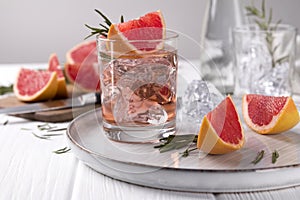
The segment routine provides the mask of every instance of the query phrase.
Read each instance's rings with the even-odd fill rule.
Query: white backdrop
[[[25,1],[19,0],[0,0],[0,63],[34,63],[47,62],[50,53],[56,52],[60,58],[61,62],[65,62],[65,55],[66,51],[76,44],[82,41],[89,32],[83,24],[98,25],[100,17],[94,11],[95,7],[100,10],[109,15],[112,20],[117,22],[121,14],[125,15],[125,20],[135,18],[148,12],[160,9],[163,13],[165,18],[167,27],[173,29],[182,33],[200,43],[201,29],[205,7],[208,0],[151,0],[146,1],[136,0],[75,0],[29,0]],[[300,27],[300,0],[266,0],[268,5],[272,4],[274,17],[283,19],[284,22]],[[185,42],[181,42],[179,50],[190,58],[197,58],[199,54],[198,50],[190,46],[190,44]]]

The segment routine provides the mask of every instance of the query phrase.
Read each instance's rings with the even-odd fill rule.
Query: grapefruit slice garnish
[[[197,142],[197,147],[204,152],[211,154],[223,154],[231,152],[239,149],[243,146],[244,142],[244,135],[241,123],[235,106],[230,96],[228,96],[213,110],[204,116],[200,129]]]
[[[294,127],[299,121],[299,113],[295,104],[291,97],[281,97],[267,96],[255,94],[249,94],[243,96],[242,104],[243,110],[243,116],[246,123],[251,129],[258,133],[263,134],[271,134],[280,133],[288,130]]]
[[[114,52],[125,53],[138,53],[157,50],[162,48],[162,44],[161,40],[165,38],[165,24],[164,19],[160,11],[152,12],[146,14],[138,19],[131,20],[126,22],[116,24],[112,24],[109,29],[107,36],[107,39],[113,40],[117,41],[112,43]],[[110,44],[106,47],[110,48]]]
[[[86,41],[79,44],[75,46],[67,52],[66,56],[65,71],[66,76],[68,80],[78,88],[84,91],[90,92],[96,91],[100,91],[100,82],[99,78],[100,78],[98,70],[96,40]]]
[[[63,72],[63,71],[60,65],[57,55],[54,53],[52,53],[49,58],[48,65],[48,70],[57,73],[58,81],[58,85],[57,92],[55,98],[66,98],[68,95],[67,91],[66,82]]]
[[[56,72],[45,71],[41,71],[29,69],[21,68],[17,76],[16,83],[15,81],[14,88],[14,92],[17,98],[22,101],[28,102],[48,100],[54,98],[56,94],[58,85],[57,74]]]

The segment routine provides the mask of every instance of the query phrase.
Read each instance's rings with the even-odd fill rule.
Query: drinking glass
[[[178,66],[177,59],[177,40],[178,36],[175,32],[167,31],[164,39],[128,40],[122,38],[108,39],[97,36],[98,59],[100,70],[102,112],[103,122],[103,128],[108,138],[121,142],[140,143],[144,143],[156,141],[163,135],[174,134],[176,126],[176,105],[177,71]]]
[[[277,96],[287,96],[292,95],[292,87],[291,83],[295,60],[296,28],[290,25],[282,24],[271,25],[267,30],[263,30],[255,24],[250,24],[246,26],[236,27],[233,31],[233,40],[235,55],[236,78],[234,94],[238,96],[247,93],[253,93]]]

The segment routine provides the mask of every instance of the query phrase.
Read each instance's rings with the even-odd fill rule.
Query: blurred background
[[[189,43],[187,40],[193,43],[200,43],[204,13],[208,0],[182,0],[178,1],[170,0],[153,0],[149,1],[131,0],[112,0],[108,1],[94,0],[77,1],[69,0],[54,0],[50,1],[30,0],[25,1],[17,0],[1,0],[0,5],[0,64],[9,63],[46,63],[51,52],[56,52],[62,63],[65,61],[65,55],[67,51],[75,45],[83,41],[84,37],[88,35],[90,31],[83,25],[86,24],[98,26],[100,18],[94,11],[95,8],[102,10],[113,22],[118,22],[121,14],[125,15],[125,20],[136,18],[148,12],[160,9],[164,16],[167,28],[175,30],[184,35],[185,39],[179,43],[179,50],[187,59],[195,59],[199,58],[200,51]],[[288,23],[300,28],[299,12],[300,4],[300,0],[266,0],[266,5],[273,7],[273,15],[274,19],[282,19],[284,23]],[[248,0],[240,0],[243,4],[247,5],[252,1]]]

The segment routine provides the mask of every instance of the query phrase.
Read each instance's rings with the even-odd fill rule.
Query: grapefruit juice
[[[124,138],[126,134],[131,137],[131,140],[136,140],[145,141],[153,137],[157,138],[157,134],[161,134],[170,133],[175,131],[176,110],[176,93],[177,71],[178,66],[177,61],[177,54],[176,50],[164,50],[166,49],[140,55],[139,58],[119,58],[111,60],[103,65],[101,72],[102,104],[103,128],[110,138],[118,140],[117,138],[122,137]]]

